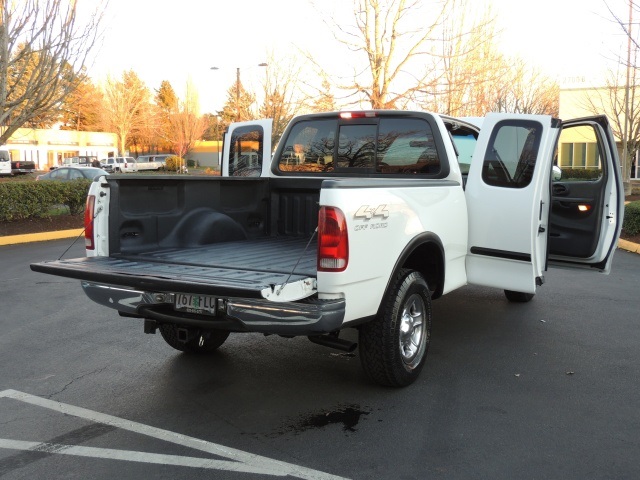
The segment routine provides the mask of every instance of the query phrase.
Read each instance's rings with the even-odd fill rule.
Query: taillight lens
[[[94,224],[93,220],[95,203],[95,195],[88,195],[86,203],[84,216],[85,236],[85,248],[88,250],[95,250],[94,231]]]
[[[318,233],[318,259],[317,263],[318,271],[331,272],[338,272],[343,271],[347,268],[348,262],[348,235],[346,221],[344,214],[340,209],[333,207],[321,207],[319,212]]]

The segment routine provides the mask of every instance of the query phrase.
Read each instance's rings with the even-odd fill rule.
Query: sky
[[[118,77],[126,70],[133,69],[152,90],[158,89],[162,80],[168,80],[179,95],[183,94],[187,81],[191,81],[199,94],[202,113],[220,111],[226,99],[226,92],[235,80],[236,68],[240,68],[242,84],[256,90],[266,70],[256,65],[267,61],[270,53],[284,61],[299,61],[300,52],[309,52],[313,58],[330,72],[343,72],[351,67],[345,60],[345,47],[337,43],[325,21],[331,16],[345,22],[352,22],[351,2],[344,0],[315,0],[315,6],[308,0],[238,0],[219,2],[196,0],[109,0],[104,23],[105,33],[87,72],[95,82],[103,81],[107,75]],[[602,78],[606,60],[619,53],[625,39],[618,28],[612,21],[604,0],[472,0],[471,4],[480,9],[490,5],[496,17],[500,34],[500,47],[507,55],[518,55],[540,68],[563,85],[576,86]],[[627,0],[607,0],[612,9],[624,18],[627,12]]]

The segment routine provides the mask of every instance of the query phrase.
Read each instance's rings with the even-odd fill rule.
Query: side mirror
[[[552,169],[552,180],[555,181],[560,181],[562,177],[562,170],[556,165],[554,165]]]

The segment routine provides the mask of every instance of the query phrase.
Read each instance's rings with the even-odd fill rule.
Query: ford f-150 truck
[[[492,114],[481,120],[466,121],[424,112],[390,111],[357,111],[300,116],[291,121],[272,157],[269,120],[233,125],[225,137],[222,177],[118,175],[98,178],[90,188],[86,211],[86,257],[32,264],[32,270],[81,280],[84,291],[95,302],[118,311],[121,316],[143,319],[145,333],[159,333],[170,346],[184,352],[209,352],[221,346],[231,332],[257,332],[290,336],[307,336],[316,343],[352,352],[356,345],[339,335],[344,328],[356,327],[362,367],[371,379],[383,385],[404,386],[414,381],[424,365],[431,337],[431,301],[469,283],[503,289],[509,301],[528,302],[544,282],[547,266],[587,269],[594,272],[609,272],[621,226],[623,202],[616,146],[605,116],[564,122],[549,116]]]

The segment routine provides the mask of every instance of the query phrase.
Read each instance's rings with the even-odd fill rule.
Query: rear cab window
[[[434,134],[438,127],[432,117],[427,114],[386,115],[382,112],[360,112],[355,116],[348,114],[304,117],[290,128],[276,154],[277,160],[274,164],[278,173],[338,175],[351,174],[370,176],[423,176],[435,178],[445,178],[449,172],[449,166],[446,160],[445,148],[439,133]]]

